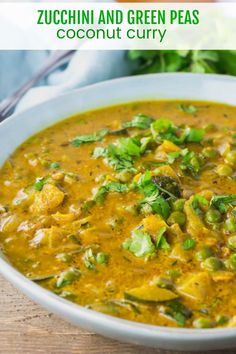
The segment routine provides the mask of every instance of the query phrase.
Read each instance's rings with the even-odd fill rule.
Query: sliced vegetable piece
[[[212,290],[212,283],[210,275],[206,272],[201,272],[199,273],[193,274],[188,277],[182,284],[178,286],[177,290],[181,295],[189,297],[199,302],[204,301],[211,294]]]
[[[126,291],[124,295],[126,299],[133,301],[135,301],[145,303],[154,303],[163,302],[171,300],[178,298],[178,295],[174,293],[174,292],[167,289],[161,288],[154,285],[144,285],[146,286],[139,287]]]

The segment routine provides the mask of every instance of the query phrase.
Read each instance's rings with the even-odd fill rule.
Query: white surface
[[[236,79],[231,77],[213,75],[183,74],[156,74],[115,80],[87,87],[59,97],[19,114],[15,114],[0,125],[0,163],[2,163],[16,147],[32,134],[72,114],[108,105],[132,101],[150,99],[183,99],[210,100],[236,105]],[[100,334],[121,340],[144,345],[167,349],[182,350],[202,350],[228,348],[236,346],[236,328],[214,329],[197,330],[193,329],[169,328],[147,325],[128,321],[109,316],[90,310],[69,302],[44,289],[27,279],[0,257],[0,273],[35,301],[69,321]]]

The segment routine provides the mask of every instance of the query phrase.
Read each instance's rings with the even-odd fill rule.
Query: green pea
[[[210,147],[207,147],[203,149],[202,152],[202,153],[204,157],[212,159],[216,157],[218,154],[217,150],[214,149]]]
[[[98,264],[106,264],[108,263],[109,255],[107,253],[99,252],[96,256],[96,260]]]
[[[218,165],[216,169],[216,173],[220,176],[231,176],[233,173],[233,171],[231,167],[225,164],[222,164]]]
[[[231,150],[233,151],[228,152],[225,158],[226,162],[234,166],[235,164],[236,166],[236,150]]]
[[[184,225],[186,221],[186,217],[184,213],[179,211],[174,211],[169,217],[167,221],[169,225],[170,224],[171,225],[176,223],[182,226],[183,225]]]
[[[236,235],[234,236],[229,237],[228,242],[227,240],[228,247],[232,250],[236,251]]]
[[[234,271],[236,271],[236,254],[232,254],[225,262],[225,265],[227,269]]]
[[[203,261],[212,256],[213,256],[213,252],[209,246],[204,246],[202,249],[197,252],[195,256],[198,261]]]
[[[230,217],[226,219],[225,224],[225,230],[231,232],[236,232],[236,218],[234,216],[230,216]]]
[[[183,211],[186,200],[184,199],[178,199],[174,201],[172,205],[173,210],[176,211]]]
[[[79,278],[81,275],[81,273],[79,269],[75,268],[71,268],[61,273],[57,281],[56,286],[58,288],[60,288],[64,286],[72,284],[75,280],[79,279]]]
[[[212,257],[210,257],[206,259],[202,262],[202,267],[207,270],[210,271],[216,271],[222,269],[223,265],[222,261],[216,257],[210,256]]]
[[[212,320],[208,318],[201,317],[196,319],[193,322],[193,327],[198,329],[207,328],[213,328],[215,325],[214,321],[212,321]]]
[[[219,222],[220,222],[221,218],[221,214],[218,210],[210,209],[209,209],[206,214],[205,217],[207,222],[211,224],[213,224]]]

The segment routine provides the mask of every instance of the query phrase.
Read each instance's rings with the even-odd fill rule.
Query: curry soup
[[[40,132],[21,145],[5,163],[0,172],[0,238],[2,250],[13,265],[29,278],[62,297],[92,309],[123,318],[155,325],[203,328],[227,326],[236,326],[236,153],[236,107],[204,102],[152,101],[116,106],[78,115]]]

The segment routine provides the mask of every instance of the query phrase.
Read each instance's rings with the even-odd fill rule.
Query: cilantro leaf
[[[139,190],[143,195],[144,193],[144,199],[140,201],[140,204],[143,205],[147,204],[152,207],[153,212],[158,214],[162,216],[162,217],[166,219],[169,215],[170,213],[170,206],[168,202],[162,197],[158,194],[160,194],[158,185],[153,181],[150,171],[146,171],[140,178],[138,182],[138,186]]]
[[[48,168],[51,169],[56,169],[60,167],[60,163],[58,162],[51,162],[50,164],[49,162]]]
[[[174,319],[179,326],[184,326],[187,320],[188,319],[192,316],[192,312],[183,304],[179,301],[177,300],[173,300],[175,301],[170,301],[164,308],[163,310],[164,314]]]
[[[214,207],[220,211],[222,213],[226,213],[230,205],[236,205],[236,194],[232,194],[230,195],[225,195],[217,196],[213,196],[210,202],[210,205]]]
[[[132,119],[132,121],[124,123],[122,126],[124,128],[132,128],[147,129],[149,128],[151,124],[154,120],[154,119],[143,114],[140,114],[136,116]]]
[[[148,257],[152,256],[155,252],[155,247],[149,234],[144,232],[140,230],[133,230],[131,238],[128,239],[124,241],[122,245],[124,249],[129,251],[135,255],[137,257]]]
[[[128,187],[126,184],[122,184],[118,182],[111,182],[107,184],[100,187],[96,193],[93,199],[96,203],[101,203],[105,200],[104,199],[108,192],[114,192],[121,193],[126,192],[128,191]]]
[[[193,199],[192,206],[192,207],[196,214],[200,215],[202,212],[201,208],[200,207],[201,205],[206,206],[210,205],[209,204],[208,200],[204,197],[200,195],[196,194],[195,194]]]
[[[100,141],[109,133],[109,129],[105,128],[99,131],[100,132],[85,135],[79,136],[72,140],[71,144],[76,147],[78,147],[83,144],[88,143]]]
[[[166,237],[164,235],[166,231],[166,227],[162,227],[159,231],[156,239],[156,245],[157,249],[162,249],[166,251],[168,251],[170,248],[170,246],[166,239]]]
[[[180,168],[184,171],[185,171],[189,173],[193,176],[195,176],[200,172],[201,166],[201,162],[199,158],[198,154],[192,151],[189,151],[183,158],[181,164],[180,163]]]
[[[151,124],[151,130],[154,137],[158,134],[160,133],[173,132],[174,130],[174,126],[172,121],[166,118],[161,118],[155,121]]]
[[[177,107],[180,111],[191,114],[195,114],[198,110],[198,108],[191,104],[178,104]]]
[[[106,149],[102,147],[97,147],[93,150],[92,157],[94,158],[105,157],[106,155]]]
[[[182,248],[185,250],[189,250],[195,247],[196,246],[196,242],[195,240],[191,238],[188,238],[184,240],[182,244]]]
[[[39,179],[38,177],[33,185],[33,188],[37,191],[41,191],[46,183],[48,182],[48,177],[40,177]]]

